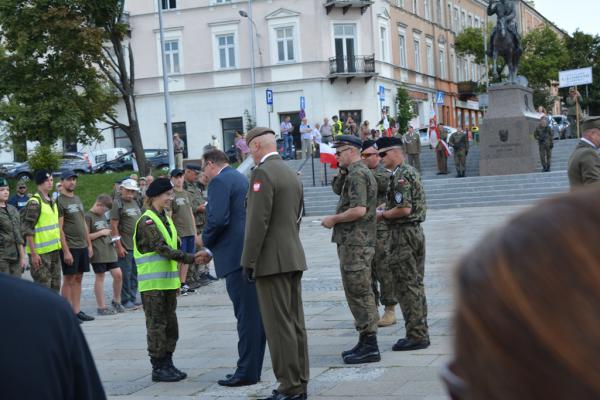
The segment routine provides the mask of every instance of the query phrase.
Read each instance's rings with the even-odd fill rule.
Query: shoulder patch
[[[402,193],[400,192],[396,192],[394,197],[396,204],[398,204],[402,203],[403,197]]]

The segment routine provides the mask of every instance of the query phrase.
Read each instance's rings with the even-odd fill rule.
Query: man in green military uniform
[[[469,148],[468,137],[466,133],[462,130],[458,130],[452,134],[448,142],[449,146],[453,147],[455,165],[457,172],[457,177],[466,177],[466,158],[468,154]]]
[[[430,129],[436,129],[439,134],[438,140],[437,144],[435,148],[436,156],[436,161],[438,170],[437,175],[443,175],[448,174],[447,160],[448,156],[448,150],[446,145],[447,137],[447,133],[442,124],[441,123],[437,125],[437,129],[434,124]]]
[[[401,140],[397,138],[380,138],[376,143],[385,167],[392,171],[385,209],[377,211],[377,219],[385,221],[390,229],[390,239],[388,243],[388,252],[390,263],[390,267],[396,275],[396,297],[400,304],[405,322],[406,337],[398,340],[393,347],[393,351],[401,351],[423,349],[430,345],[427,321],[427,306],[423,281],[424,277],[425,255],[425,239],[421,223],[425,221],[426,213],[425,193],[418,172],[404,161],[404,154]]]
[[[572,154],[569,161],[568,170],[568,176],[570,185],[572,190],[584,187],[590,185],[600,185],[600,116],[590,116],[585,119],[582,125],[583,131],[582,137]]]
[[[376,300],[376,304],[382,303],[385,306],[384,313],[378,322],[378,327],[384,327],[396,324],[395,309],[397,302],[394,291],[395,286],[393,274],[389,267],[386,249],[387,243],[389,240],[389,229],[386,223],[382,221],[377,223],[377,234],[375,250],[375,254],[373,258],[372,267],[373,288]],[[365,164],[373,174],[377,183],[377,207],[385,207],[386,197],[390,176],[390,172],[383,167],[377,150],[374,146],[375,140],[367,140],[363,142],[361,156]]]
[[[256,127],[248,132],[247,143],[256,165],[251,174],[247,202],[247,209],[243,251],[241,262],[247,277],[256,279],[256,287],[262,319],[272,360],[274,374],[280,385],[272,396],[263,400],[306,400],[309,372],[307,339],[302,301],[301,279],[306,267],[306,259],[299,236],[299,226],[303,209],[303,189],[297,175],[287,167],[277,152],[275,133],[269,128]]]
[[[8,181],[4,178],[0,177],[0,273],[8,274],[16,277],[20,277],[25,266],[26,262],[23,240],[20,230],[20,220],[19,213],[16,208],[8,203],[10,193]]]
[[[547,115],[541,115],[539,124],[534,133],[534,137],[537,141],[539,146],[539,152],[541,164],[542,164],[543,172],[550,172],[552,150],[553,146],[553,136],[552,131],[548,124]]]
[[[415,131],[413,126],[408,126],[408,132],[403,135],[403,140],[405,148],[405,151],[408,157],[408,163],[420,172],[421,172],[420,158],[421,146],[419,133]]]
[[[61,268],[59,254],[61,247],[58,210],[57,205],[52,199],[49,194],[53,187],[53,178],[49,171],[39,170],[34,173],[34,179],[37,186],[38,192],[30,198],[25,208],[21,210],[22,216],[22,233],[25,237],[27,248],[27,252],[30,256],[31,274],[34,281],[57,292],[60,292],[61,280]]]
[[[340,196],[335,215],[327,216],[322,219],[322,226],[333,229],[332,241],[336,243],[340,262],[342,281],[348,304],[355,320],[355,326],[359,334],[359,342],[354,348],[342,353],[344,363],[352,364],[381,361],[377,340],[377,323],[379,318],[372,286],[371,271],[372,260],[375,254],[376,232],[377,183],[371,172],[361,161],[360,151],[362,144],[359,139],[351,135],[341,135],[335,143],[336,155],[340,168],[339,173],[332,182],[334,192]]]
[[[567,115],[569,122],[572,137],[576,137],[580,132],[578,128],[578,117],[579,119],[579,126],[581,129],[581,121],[582,117],[581,108],[581,104],[583,100],[581,96],[576,87],[570,87],[568,97],[566,97],[565,102],[567,109]]]

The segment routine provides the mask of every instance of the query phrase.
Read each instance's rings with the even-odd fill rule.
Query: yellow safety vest
[[[143,253],[139,252],[137,245],[137,229],[140,221],[143,216],[149,217],[155,224],[167,244],[173,249],[177,249],[177,232],[173,221],[167,216],[171,229],[170,235],[164,224],[154,211],[146,210],[137,222],[134,233],[134,256],[138,273],[138,288],[140,292],[155,290],[168,290],[180,288],[180,281],[177,262],[166,258],[155,252]]]
[[[336,123],[335,121],[333,128],[334,132],[334,136],[339,136],[343,134],[343,125],[341,121],[339,119]]]
[[[33,239],[35,246],[35,250],[37,254],[44,254],[61,249],[59,222],[59,219],[57,203],[54,201],[51,207],[47,202],[43,201],[42,200],[41,196],[37,193],[28,200],[28,203],[32,201],[38,202],[41,207],[40,215],[34,229],[34,234]],[[31,250],[28,244],[26,249],[28,254],[31,254]]]

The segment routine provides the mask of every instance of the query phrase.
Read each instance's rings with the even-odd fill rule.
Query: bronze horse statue
[[[493,77],[498,79],[497,58],[499,54],[504,60],[508,68],[509,72],[508,82],[515,83],[517,75],[519,62],[522,50],[514,45],[516,41],[513,33],[506,28],[506,24],[503,19],[499,19],[497,29],[496,35],[494,35],[492,46],[493,46],[492,57],[493,55]]]

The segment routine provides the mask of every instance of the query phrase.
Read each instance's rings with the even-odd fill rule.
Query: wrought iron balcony
[[[377,75],[375,71],[375,54],[367,56],[351,56],[333,57],[329,59],[329,77],[331,84],[338,78],[346,78],[348,84],[354,77],[363,77],[366,82],[374,76]]]
[[[473,96],[477,94],[478,92],[478,82],[468,81],[457,82],[457,86],[458,94],[461,96]]]
[[[361,16],[367,9],[370,6],[375,2],[371,0],[325,0],[324,4],[327,14],[329,14],[333,8],[342,8],[343,15],[344,13],[345,15],[350,8],[360,8]]]

